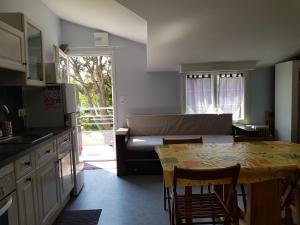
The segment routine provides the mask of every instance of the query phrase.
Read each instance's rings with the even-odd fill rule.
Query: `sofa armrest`
[[[116,135],[123,135],[128,136],[129,134],[129,128],[118,128],[116,131]]]
[[[116,149],[117,167],[117,175],[120,176],[125,175],[125,161],[127,157],[127,143],[129,135],[129,129],[127,128],[120,128],[116,130],[116,135],[115,139],[116,145]]]

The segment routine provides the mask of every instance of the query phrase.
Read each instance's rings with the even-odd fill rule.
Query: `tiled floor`
[[[106,167],[105,169],[89,170],[85,170],[85,185],[79,196],[71,201],[67,208],[68,209],[102,209],[99,225],[153,225],[157,224],[162,225],[167,225],[169,224],[167,212],[163,210],[163,201],[162,176],[131,176],[119,178],[115,172],[115,166],[113,163],[109,163],[101,167]]]
[[[116,174],[116,161],[108,161],[106,162],[88,162],[89,164],[103,169],[87,170],[84,171],[85,179],[85,184],[83,189],[78,197],[73,199],[67,206],[66,210],[102,209],[100,220],[98,225],[169,225],[168,214],[167,212],[163,210],[163,199],[162,176],[132,176],[118,177]],[[241,197],[239,200],[239,205],[242,206]]]

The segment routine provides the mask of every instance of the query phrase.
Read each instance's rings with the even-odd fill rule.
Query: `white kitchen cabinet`
[[[53,63],[47,63],[45,69],[46,79],[46,83],[68,83],[69,81],[69,63],[68,56],[60,49],[56,46],[54,46],[55,60],[55,62]]]
[[[61,202],[63,202],[67,199],[70,194],[71,190],[73,189],[74,185],[73,177],[71,152],[70,152],[66,154],[59,160],[60,186],[60,190]]]
[[[16,178],[17,180],[35,169],[35,165],[34,154],[33,152],[26,155],[15,161],[14,166],[15,164],[15,168]]]
[[[19,225],[39,225],[38,218],[38,207],[36,191],[36,177],[34,172],[27,175],[18,181],[17,182],[17,195],[18,199],[19,221]]]
[[[66,201],[66,200],[70,195],[71,190],[74,188],[73,172],[72,161],[72,150],[71,133],[69,132],[57,138],[57,151],[59,162],[59,173],[60,189],[60,193],[61,201],[62,203]]]
[[[26,76],[21,79],[21,77],[15,79],[15,84],[26,85],[41,86],[45,86],[45,71],[43,55],[43,45],[42,32],[40,28],[38,27],[31,21],[21,13],[0,13],[0,20],[6,23],[24,33],[25,58]]]
[[[25,67],[24,46],[24,33],[16,29],[1,21],[0,22],[0,68],[2,68],[25,72]]]
[[[53,218],[56,214],[60,207],[59,196],[58,174],[57,161],[54,156],[53,159],[43,166],[37,169],[36,176],[37,174],[37,185],[38,195],[39,211],[40,225],[48,224]]]

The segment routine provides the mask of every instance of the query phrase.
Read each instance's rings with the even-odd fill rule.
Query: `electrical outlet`
[[[23,117],[26,116],[26,112],[25,108],[20,108],[22,109],[18,109],[18,115],[19,117]]]

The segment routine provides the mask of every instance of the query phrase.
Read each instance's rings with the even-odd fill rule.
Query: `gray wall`
[[[166,72],[146,73],[146,46],[141,44],[112,35],[109,36],[110,44],[110,48],[93,48],[94,44],[93,35],[95,30],[65,21],[61,21],[61,43],[68,44],[73,53],[80,53],[92,52],[96,53],[102,51],[110,50],[114,52],[115,68],[115,79],[114,83],[116,92],[116,109],[117,127],[125,126],[126,116],[134,114],[144,114],[167,113],[174,114],[184,112],[185,89],[184,76],[176,72]],[[254,71],[250,71],[246,76],[245,91],[245,123],[261,124],[265,124],[265,111],[274,111],[274,68],[261,68]],[[120,100],[121,96],[124,96],[124,105]]]
[[[58,44],[59,40],[60,25],[58,17],[43,4],[41,0],[1,0],[0,6],[0,12],[21,12],[23,13],[38,26],[42,29],[43,33],[44,44],[45,50],[44,56],[45,62],[53,62],[54,58],[53,49],[53,44]]]
[[[115,88],[116,110],[117,127],[124,126],[127,115],[136,114],[167,113],[181,113],[184,99],[181,93],[185,91],[184,87],[183,76],[175,72],[146,73],[146,47],[147,46],[112,35],[109,36],[111,48],[93,48],[93,34],[95,30],[64,21],[60,21],[40,0],[1,0],[1,12],[23,12],[30,19],[42,28],[44,38],[45,54],[45,62],[53,61],[53,44],[63,43],[67,44],[71,47],[81,47],[77,48],[77,52],[91,51],[98,52],[101,50],[112,50],[114,54],[115,68],[115,78],[114,82]],[[264,124],[265,120],[265,111],[274,111],[274,71],[271,67],[252,71],[246,76],[245,123]],[[124,96],[124,104],[120,104],[120,96]]]
[[[175,72],[146,73],[146,46],[142,44],[127,40],[113,35],[109,35],[110,44],[110,48],[94,48],[94,42],[93,37],[95,30],[65,21],[61,21],[61,38],[60,42],[64,44],[68,44],[70,48],[70,54],[75,53],[80,53],[84,54],[93,53],[97,53],[109,50],[113,51],[114,60],[115,66],[114,71],[115,77],[114,81],[116,106],[115,109],[117,122],[116,126],[120,127],[125,125],[127,116],[135,114],[147,114],[170,113],[175,114],[181,112],[181,97],[180,93],[181,87],[181,77],[179,73]],[[124,105],[120,100],[122,95],[124,99]]]
[[[265,114],[267,111],[274,112],[274,80],[275,74],[273,66],[272,68],[260,68],[250,72],[246,75],[245,82],[245,123],[256,124],[265,124]]]
[[[293,62],[291,61],[289,62],[281,63],[276,65],[275,86],[275,99],[276,97],[275,106],[276,113],[275,116],[275,135],[278,140],[292,141],[292,112],[293,106],[292,101],[293,67]]]

